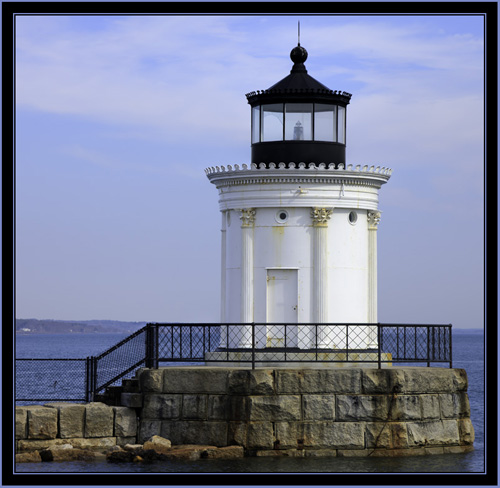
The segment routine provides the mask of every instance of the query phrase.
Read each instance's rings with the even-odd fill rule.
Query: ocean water
[[[471,418],[475,431],[474,451],[469,453],[402,458],[247,458],[235,460],[213,460],[155,463],[146,465],[138,464],[110,464],[104,461],[94,462],[50,463],[29,463],[16,465],[16,473],[146,473],[330,473],[485,473],[485,445],[484,441],[485,423],[485,398],[484,335],[477,333],[453,333],[453,367],[466,369],[470,386],[468,392],[471,410]],[[99,354],[123,339],[126,335],[112,334],[93,334],[57,335],[17,335],[15,344],[16,358],[81,358]]]

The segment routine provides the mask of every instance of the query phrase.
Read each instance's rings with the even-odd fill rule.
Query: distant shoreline
[[[60,331],[54,332],[32,331],[28,332],[22,331],[16,331],[15,336],[23,336],[46,335],[84,335],[107,334],[132,334],[136,331],[129,330],[125,330],[121,331],[114,330],[112,331],[68,331],[64,332]]]
[[[61,334],[112,334],[116,333],[125,334],[132,334],[146,325],[146,322],[130,322],[105,320],[74,321],[27,319],[16,319],[16,324],[15,331],[16,335]]]

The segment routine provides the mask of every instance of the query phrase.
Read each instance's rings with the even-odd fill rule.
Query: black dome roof
[[[290,74],[266,90],[251,92],[246,95],[249,104],[253,106],[264,102],[269,103],[284,101],[290,99],[295,100],[299,98],[304,101],[309,100],[323,100],[328,99],[329,101],[346,105],[348,104],[352,95],[346,92],[334,91],[324,85],[308,74],[304,63],[308,56],[306,49],[299,45],[290,52],[290,57],[294,64],[290,72]]]

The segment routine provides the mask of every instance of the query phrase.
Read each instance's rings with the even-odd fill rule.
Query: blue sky
[[[303,16],[23,16],[16,19],[16,314],[17,318],[94,319],[213,322],[219,320],[220,256],[220,220],[217,191],[203,172],[207,166],[248,163],[250,155],[250,109],[244,93],[269,87],[290,73],[289,52],[297,43],[297,20],[301,21],[301,45],[308,50],[307,72],[331,89],[353,93],[347,116],[347,163],[389,166],[393,176],[380,192],[381,221],[378,232],[379,314],[380,322],[449,323],[464,328],[483,326],[483,191],[484,175],[483,92],[484,72],[483,17],[475,16]]]

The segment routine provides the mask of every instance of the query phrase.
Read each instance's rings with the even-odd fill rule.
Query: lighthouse
[[[248,93],[246,97],[251,109],[251,159],[250,163],[211,167],[206,170],[207,178],[218,190],[221,219],[221,347],[235,350],[253,347],[266,350],[332,351],[350,349],[370,350],[377,347],[377,235],[381,214],[379,207],[379,189],[390,179],[391,169],[367,164],[349,164],[346,159],[347,131],[347,109],[352,95],[346,91],[332,90],[309,75],[305,65],[309,53],[299,43],[290,53],[292,64],[290,74],[267,89]],[[352,326],[348,335],[345,324]]]

